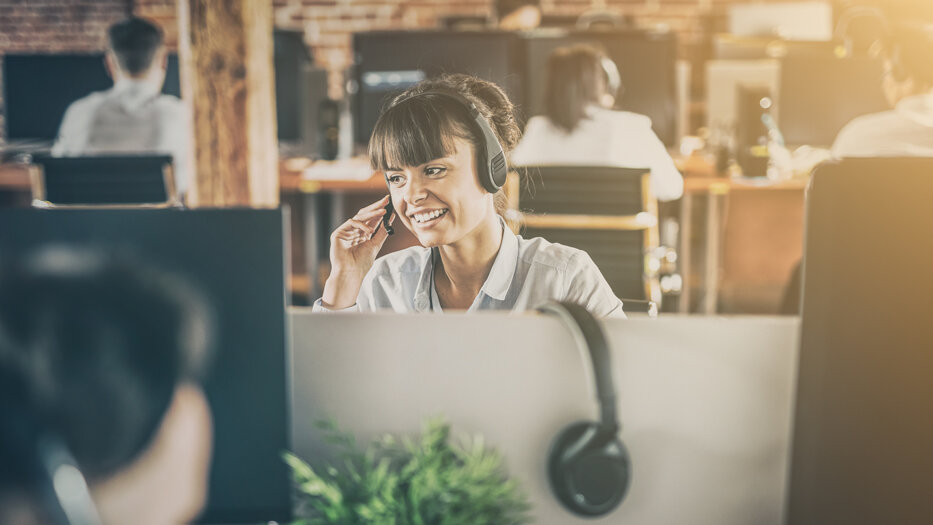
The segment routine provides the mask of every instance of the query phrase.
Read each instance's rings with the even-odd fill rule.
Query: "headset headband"
[[[439,96],[455,101],[469,112],[471,118],[478,128],[483,138],[482,153],[480,157],[482,166],[478,166],[478,176],[483,187],[490,193],[497,193],[505,183],[508,171],[505,153],[495,133],[486,119],[480,112],[476,105],[460,94],[448,91],[425,91],[408,96],[394,103],[393,107],[415,98],[426,96]]]
[[[567,302],[548,302],[536,308],[539,312],[556,315],[571,332],[578,346],[585,351],[589,357],[593,372],[600,411],[600,425],[616,433],[619,428],[616,411],[616,396],[612,379],[611,365],[609,347],[607,340],[598,321],[582,306]]]

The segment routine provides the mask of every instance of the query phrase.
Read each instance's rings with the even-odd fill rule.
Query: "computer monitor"
[[[105,67],[103,53],[89,54],[7,54],[0,57],[3,64],[3,97],[5,112],[6,132],[5,136],[8,141],[27,140],[51,141],[56,138],[64,113],[71,103],[93,92],[109,89],[113,83]],[[163,93],[180,96],[178,57],[173,52],[169,57]]]
[[[677,42],[674,33],[631,30],[610,31],[550,31],[529,36],[523,40],[524,56],[522,72],[526,89],[523,110],[525,118],[545,113],[544,95],[548,56],[555,48],[577,44],[590,44],[605,51],[619,68],[625,92],[616,101],[617,108],[646,115],[651,118],[654,131],[667,146],[675,146],[678,140],[677,123],[676,74]]]
[[[518,73],[518,33],[497,31],[389,31],[356,33],[353,39],[355,64],[353,77],[358,88],[353,106],[356,142],[367,144],[376,121],[388,99],[421,80],[445,73],[465,73],[494,82],[503,88],[514,104],[521,104],[521,77]]]
[[[933,279],[929,270],[933,264],[933,211],[928,202],[933,190],[933,159],[887,159],[848,159],[818,167],[812,177],[807,203],[800,352],[796,385],[796,400],[785,524],[794,525],[825,523],[892,523],[914,525],[933,523],[933,476],[933,330],[930,318]]]
[[[776,60],[710,60],[706,66],[707,124],[710,144],[723,145],[731,143],[737,126],[738,110],[738,91],[740,87],[765,87],[775,96],[778,90],[780,73],[780,62]]]
[[[87,54],[7,54],[2,57],[6,136],[7,141],[53,141],[57,136],[64,113],[71,103],[93,92],[109,89],[113,83],[104,66],[104,55],[100,53]],[[326,96],[326,74],[311,68],[312,62],[303,38],[303,31],[278,30],[274,31],[274,64],[278,139],[287,144],[295,144],[303,153],[316,148],[314,130],[317,113],[317,103]],[[178,55],[170,52],[162,93],[181,97]]]
[[[114,247],[129,251],[158,267],[181,275],[202,290],[215,309],[216,353],[204,386],[211,408],[214,427],[213,456],[207,505],[200,523],[284,522],[291,518],[291,485],[288,471],[279,454],[290,447],[285,321],[286,215],[281,209],[229,209],[176,210],[172,209],[69,210],[0,209],[0,253],[15,255],[56,241],[76,246]]]
[[[786,57],[781,63],[780,87],[777,99],[777,122],[784,136],[785,144],[794,145],[831,146],[837,134],[846,123],[859,116],[889,109],[881,88],[883,68],[880,61],[860,58]]]

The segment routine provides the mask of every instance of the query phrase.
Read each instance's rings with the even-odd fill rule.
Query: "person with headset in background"
[[[0,523],[34,524],[149,524],[186,523],[195,518],[205,502],[212,437],[210,410],[198,382],[207,358],[210,335],[209,311],[202,299],[172,277],[141,266],[138,261],[60,247],[47,247],[23,259],[0,267]]]
[[[522,139],[513,152],[512,161],[517,166],[611,166],[641,168],[650,168],[652,190],[660,201],[676,200],[683,194],[683,179],[663,144],[651,128],[651,118],[639,114],[611,109],[622,86],[617,66],[602,52],[588,45],[575,45],[556,49],[549,55],[545,91],[545,115],[532,117],[528,122]]]
[[[892,110],[857,117],[845,125],[837,135],[831,150],[834,158],[873,157],[933,157],[933,61],[929,58],[933,52],[933,25],[902,24],[894,34],[885,38],[885,72],[881,81],[884,94]],[[782,296],[779,312],[786,315],[799,315],[802,289],[802,264],[798,262],[790,274]]]
[[[892,110],[858,117],[849,122],[838,134],[832,147],[833,156],[837,158],[854,157],[890,157],[894,156],[925,157],[933,156],[933,59],[933,25],[903,24],[892,35],[886,48],[885,73],[882,79],[883,90]]]
[[[190,117],[184,103],[175,96],[161,94],[166,74],[168,57],[162,28],[145,18],[132,17],[112,25],[108,31],[108,47],[105,57],[105,66],[114,83],[111,89],[90,94],[72,103],[65,112],[52,152],[55,156],[78,156],[126,153],[166,153],[172,155],[176,190],[180,199],[184,200],[191,183],[193,141],[189,129]]]
[[[504,223],[505,198],[500,190],[508,173],[507,154],[521,136],[511,103],[501,88],[490,82],[465,75],[446,75],[420,82],[394,99],[376,123],[369,148],[372,167],[384,174],[390,195],[364,208],[331,234],[331,273],[324,286],[323,297],[315,302],[315,311],[389,309],[399,312],[458,310],[529,310],[550,299],[578,303],[597,316],[624,317],[621,303],[586,252],[537,238],[527,239],[515,235]],[[396,218],[413,233],[421,245],[375,259]]]

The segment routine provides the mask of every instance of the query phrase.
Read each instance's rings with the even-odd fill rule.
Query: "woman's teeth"
[[[415,214],[412,216],[416,223],[424,223],[439,217],[447,213],[448,209],[441,209],[419,214]]]

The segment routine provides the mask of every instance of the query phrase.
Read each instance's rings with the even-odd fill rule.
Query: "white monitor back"
[[[729,7],[729,33],[742,36],[764,36],[777,37],[788,40],[827,41],[832,39],[833,31],[832,5],[827,1],[810,1],[808,2],[764,3],[736,4]]]
[[[707,62],[706,77],[707,107],[707,122],[710,143],[716,145],[730,144],[733,139],[737,122],[737,94],[739,86],[766,86],[772,94],[772,100],[776,103],[780,82],[780,60],[712,60]]]
[[[568,332],[556,318],[498,313],[399,316],[388,314],[327,315],[296,309],[291,311],[293,410],[293,447],[299,455],[314,462],[328,456],[314,421],[333,417],[341,428],[354,432],[361,444],[387,432],[416,435],[427,416],[444,415],[452,424],[454,435],[479,433],[503,454],[509,473],[519,480],[531,499],[536,524],[592,523],[568,514],[551,495],[546,474],[546,459],[552,439],[569,423],[596,417],[595,394],[588,365]],[[624,442],[631,453],[633,476],[628,496],[617,510],[596,522],[611,523],[716,525],[781,523],[799,323],[797,318],[672,318],[606,321]]]

